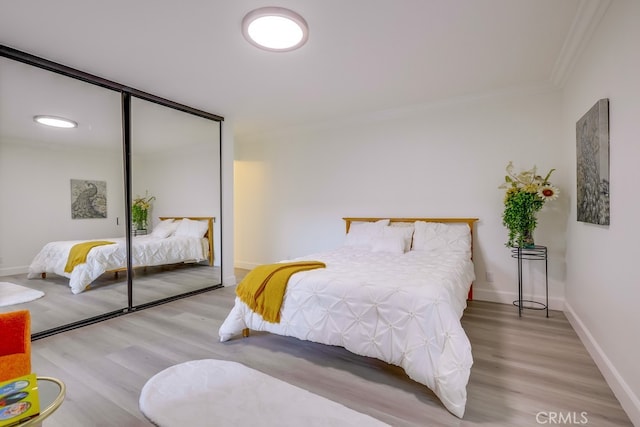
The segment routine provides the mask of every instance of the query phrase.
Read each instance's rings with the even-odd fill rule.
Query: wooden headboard
[[[468,225],[470,229],[471,241],[471,258],[473,258],[473,246],[474,240],[473,227],[478,218],[396,218],[382,217],[378,218],[366,217],[345,217],[344,219],[346,226],[346,232],[348,233],[352,222],[374,222],[385,219],[389,219],[390,223],[395,222],[414,222],[418,221],[446,223],[464,223]],[[471,284],[468,296],[469,301],[473,299],[473,288]]]
[[[163,220],[172,219],[176,221],[178,220],[187,219],[201,221],[207,221],[208,225],[207,231],[204,237],[207,238],[208,242],[209,255],[208,256],[209,266],[214,266],[214,233],[213,224],[215,220],[215,217],[180,217],[168,216],[166,217],[158,217],[161,221]]]

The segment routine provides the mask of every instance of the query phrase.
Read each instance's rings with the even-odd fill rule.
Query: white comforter
[[[87,286],[105,272],[126,267],[126,244],[124,238],[95,239],[115,242],[115,244],[100,246],[91,249],[87,257],[87,262],[76,266],[71,273],[66,273],[64,269],[72,246],[84,240],[48,242],[36,256],[29,267],[28,278],[35,278],[40,277],[41,273],[54,273],[69,278],[69,285],[74,295],[83,292]],[[132,249],[132,262],[134,267],[141,266],[153,266],[191,261],[198,262],[207,258],[208,254],[206,239],[174,236],[165,238],[158,238],[151,236],[138,236],[133,238]]]
[[[439,253],[411,251],[401,255],[375,253],[361,249],[343,247],[336,250],[296,259],[320,260],[326,263],[328,268],[296,273],[289,281],[281,311],[281,322],[277,324],[266,322],[237,298],[234,306],[219,330],[220,341],[226,341],[246,328],[263,331],[331,345],[341,346],[356,354],[380,359],[403,368],[411,378],[427,386],[437,395],[448,410],[458,417],[463,417],[466,401],[466,387],[473,361],[469,341],[460,323],[470,285],[475,278],[473,265],[467,253]]]

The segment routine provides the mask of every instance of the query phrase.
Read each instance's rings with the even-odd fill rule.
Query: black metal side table
[[[535,245],[535,246],[527,248],[515,247],[511,248],[511,257],[517,259],[518,271],[518,299],[513,301],[513,305],[517,306],[519,317],[521,317],[523,309],[546,310],[546,317],[549,317],[548,286],[548,271],[547,248],[546,246]],[[543,260],[545,263],[545,303],[523,299],[523,267],[522,269],[523,260]]]

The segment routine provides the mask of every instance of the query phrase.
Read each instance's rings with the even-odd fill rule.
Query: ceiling
[[[590,13],[599,0],[280,0],[182,0],[112,0],[105,2],[86,0],[22,0],[2,3],[0,14],[0,43],[168,99],[226,117],[233,125],[236,138],[284,127],[335,120],[344,117],[532,86],[560,84],[589,29]],[[288,7],[302,15],[309,23],[309,40],[303,48],[292,52],[266,52],[246,43],[239,28],[245,13],[262,6]]]

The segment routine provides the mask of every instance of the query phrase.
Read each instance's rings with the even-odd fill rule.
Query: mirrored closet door
[[[131,100],[131,178],[133,255],[145,256],[144,247],[157,247],[146,260],[138,260],[134,263],[133,284],[133,305],[137,306],[221,284],[220,257],[220,129],[219,122],[133,96]]]
[[[221,117],[174,102],[0,45],[0,248],[0,312],[28,309],[32,319],[32,337],[38,338],[221,286]],[[64,118],[71,120],[65,127],[53,127],[37,122],[38,116],[49,116],[48,121]]]
[[[119,92],[7,58],[0,57],[0,195],[2,202],[0,217],[0,277],[2,296],[15,295],[16,301],[5,301],[0,308],[2,312],[24,309],[30,309],[34,334],[123,309],[128,305],[126,275],[100,274],[87,268],[72,274],[65,271],[67,259],[59,256],[72,241],[125,239],[126,234],[121,112],[121,96]],[[70,119],[73,127],[65,128],[49,126],[36,121],[35,117],[48,115]],[[98,274],[98,278],[89,284],[89,277]]]

